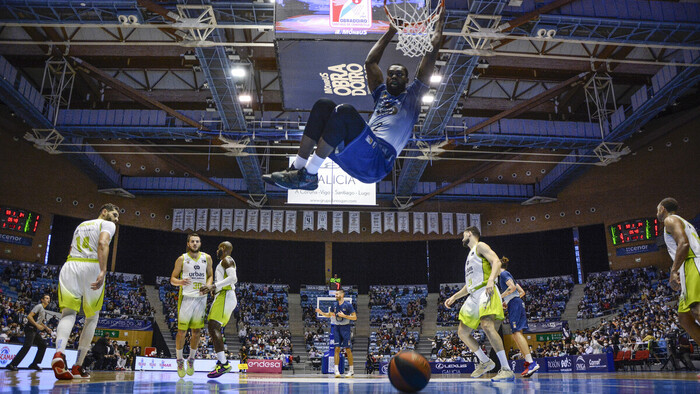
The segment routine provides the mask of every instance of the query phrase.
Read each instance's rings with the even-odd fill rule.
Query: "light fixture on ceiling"
[[[231,70],[231,74],[232,76],[237,78],[241,78],[246,77],[247,73],[246,69],[242,66],[233,66]]]
[[[441,82],[442,78],[442,76],[438,74],[433,74],[430,78],[430,83],[437,83]]]
[[[433,102],[435,98],[434,96],[430,94],[427,94],[422,97],[422,102],[428,104]]]
[[[241,93],[238,98],[241,103],[249,103],[252,101],[252,97],[251,95],[246,93]]]

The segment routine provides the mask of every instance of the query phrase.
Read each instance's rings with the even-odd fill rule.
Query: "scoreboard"
[[[0,230],[7,230],[20,232],[25,234],[34,235],[37,230],[41,215],[30,211],[19,209],[6,207],[2,207],[0,214]]]
[[[659,226],[658,219],[654,218],[646,218],[622,222],[611,226],[609,228],[611,234],[613,245],[619,245],[641,241],[655,240],[659,235]]]

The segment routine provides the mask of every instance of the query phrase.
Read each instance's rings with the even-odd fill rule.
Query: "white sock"
[[[217,352],[216,354],[218,361],[222,364],[226,364],[227,362],[224,351],[219,351],[221,352]]]
[[[499,351],[496,353],[500,362],[501,366],[501,369],[506,370],[510,370],[510,366],[509,366],[507,358],[504,350],[500,351]]]
[[[305,166],[306,169],[309,174],[317,174],[318,170],[325,160],[325,158],[318,157],[315,152],[308,161]]]
[[[197,349],[190,348],[189,358],[190,360],[194,360],[196,356],[197,352]]]
[[[351,366],[349,366],[349,371],[350,373],[354,373],[354,368],[351,364]]]
[[[339,367],[340,366],[336,365],[335,364],[334,369],[335,374],[339,374]]]
[[[176,359],[178,360],[182,360],[183,358],[183,349],[176,349]]]
[[[69,337],[73,328],[76,318],[76,312],[73,310],[68,308],[64,308],[62,315],[57,327],[56,332],[56,348],[57,352],[65,353],[66,348]]]
[[[305,167],[306,163],[307,163],[308,159],[305,159],[297,155],[292,165],[294,169],[300,169],[304,167]]]
[[[531,355],[532,354],[527,354],[525,357],[526,361],[530,363],[533,363],[534,361]]]
[[[76,364],[82,366],[86,355],[90,347],[95,331],[99,318],[99,312],[89,318],[86,318],[79,340],[78,352]]]
[[[489,361],[489,358],[484,352],[481,348],[477,348],[479,349],[475,352],[474,352],[477,357],[481,363],[484,363]]]

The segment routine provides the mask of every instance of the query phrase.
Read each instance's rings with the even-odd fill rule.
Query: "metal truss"
[[[133,27],[142,28],[164,27],[166,26],[152,26],[152,24],[165,23],[171,24],[161,15],[145,11],[135,0],[95,1],[81,0],[2,0],[0,10],[0,24],[22,23],[43,26],[47,24],[59,24],[63,25],[78,24],[82,26],[91,24],[117,27],[124,24],[119,20],[119,15],[131,15],[138,16],[139,26]],[[217,22],[216,28],[226,28],[232,25],[253,24],[261,26],[253,26],[249,28],[272,28],[274,21],[274,3],[223,1],[212,1],[211,3]],[[176,14],[177,8],[165,3],[164,7]]]
[[[617,109],[615,94],[612,77],[606,73],[596,73],[584,84],[584,90],[588,114],[590,122],[595,123],[597,122],[600,128],[601,138],[604,138],[608,125],[609,118]]]
[[[687,67],[677,74],[661,88],[653,92],[651,87],[644,87],[649,90],[648,99],[635,110],[629,109],[625,111],[625,119],[610,131],[603,142],[614,148],[625,141],[643,126],[676,100],[700,82],[700,67]],[[554,196],[576,177],[583,173],[585,166],[571,164],[590,162],[594,160],[584,155],[589,155],[592,151],[580,150],[573,153],[559,164],[543,179],[541,189],[543,195]],[[695,64],[700,64],[700,55],[689,53],[696,58],[687,60]]]
[[[138,90],[150,91],[165,90],[188,90],[197,91],[203,88],[203,75],[194,68],[181,70],[167,69],[150,69],[103,69],[106,73],[110,73],[113,77]]]
[[[224,47],[196,47],[195,52],[212,95],[212,99],[221,118],[222,126],[222,132],[246,132],[247,128],[244,112],[238,98],[238,93],[234,79],[231,73],[232,65]],[[260,164],[255,157],[237,155],[236,160],[245,179],[252,201],[262,203],[267,199],[255,196],[265,196],[265,185],[262,179],[262,173]],[[182,20],[194,15],[198,21],[205,21],[209,24],[213,25],[217,23],[212,6],[191,6],[177,5]],[[201,41],[209,39],[214,42],[226,42],[225,32],[211,27],[203,29],[191,29],[190,36]],[[249,153],[255,153],[255,148],[248,147],[243,150]]]
[[[59,58],[51,57],[46,61],[42,80],[42,85],[40,91],[45,98],[47,102],[50,114],[49,113],[50,120],[54,126],[57,124],[58,115],[60,110],[69,108],[76,74],[75,70],[65,58]]]
[[[58,149],[61,144],[64,140],[64,137],[55,129],[32,129],[32,131],[25,133],[24,138],[26,140],[33,143],[34,147],[38,149],[43,150],[50,154],[57,154],[61,153]]]

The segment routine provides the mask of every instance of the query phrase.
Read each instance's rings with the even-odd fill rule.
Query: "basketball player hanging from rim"
[[[388,68],[386,82],[382,83],[383,76],[379,64],[384,51],[398,30],[392,25],[371,49],[365,61],[368,84],[375,102],[374,111],[368,124],[353,106],[346,104],[338,104],[326,98],[319,99],[313,106],[294,162],[288,169],[263,176],[263,180],[285,189],[315,190],[318,186],[318,170],[328,156],[350,175],[364,183],[375,183],[381,180],[392,170],[395,159],[407,144],[419,115],[421,98],[427,91],[429,82],[438,54],[445,16],[444,7],[441,7],[432,42],[432,50],[423,56],[413,82],[409,84],[408,69],[402,64],[393,64]]]

